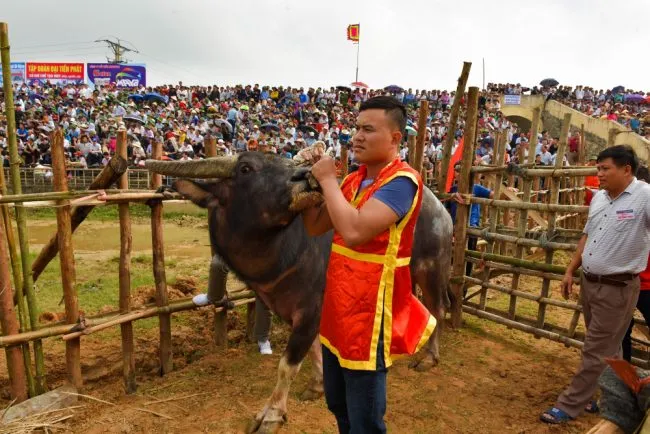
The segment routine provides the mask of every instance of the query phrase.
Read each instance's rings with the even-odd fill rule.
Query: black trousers
[[[646,323],[650,324],[650,290],[641,290],[638,301],[636,307],[642,314],[646,322]],[[622,342],[622,346],[623,358],[629,362],[631,361],[631,356],[632,344],[631,335],[633,327],[633,321],[632,321]]]

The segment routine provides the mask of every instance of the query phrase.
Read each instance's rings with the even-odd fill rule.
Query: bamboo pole
[[[61,324],[42,328],[38,330],[6,336],[0,336],[0,347],[4,347],[17,344],[34,341],[34,340],[64,335],[71,332],[71,326],[68,324]],[[151,318],[161,313],[173,313],[190,310],[194,310],[201,307],[194,304],[191,298],[179,300],[162,307],[152,306],[146,307],[146,309],[155,308],[155,312],[151,314]],[[94,319],[86,319],[87,326],[91,327],[111,321],[120,317],[120,314],[114,312],[112,315],[104,316]],[[246,297],[250,297],[255,294],[253,292],[242,292],[230,297],[230,301],[237,300],[242,300],[249,301]],[[224,307],[218,307],[215,309],[221,309]]]
[[[509,288],[480,279],[466,276],[465,279],[466,281],[483,287],[492,289],[513,296],[536,302],[540,305],[550,305],[566,309],[582,311],[582,307],[576,304],[553,299],[548,297],[542,297],[515,289],[516,288]]]
[[[454,143],[457,124],[461,106],[461,101],[464,95],[467,82],[471,67],[471,62],[464,62],[463,65],[462,71],[458,80],[454,101],[452,105],[448,127],[444,145],[438,181],[438,189],[444,189],[447,181],[447,174],[451,157],[451,153]]]
[[[197,307],[190,299],[181,303],[170,304],[163,307],[154,307],[134,312],[127,312],[100,324],[89,327],[81,331],[76,331],[62,335],[62,340],[67,341],[95,333],[117,325],[122,325],[137,320],[152,317],[161,313],[170,314],[179,310],[190,310]],[[255,300],[253,299],[240,296],[232,299],[234,305],[237,306],[243,305]],[[225,306],[221,306],[213,308],[217,313],[226,312]]]
[[[478,87],[470,87],[469,92],[465,131],[465,136],[466,140],[463,149],[463,153],[460,172],[458,180],[458,192],[461,194],[467,194],[471,190],[470,179],[470,169],[473,162],[474,153],[472,139],[475,135],[477,123],[478,101]],[[467,244],[467,237],[466,239],[469,211],[469,203],[463,204],[457,204],[456,219],[454,230],[455,245],[453,251],[453,276],[463,276],[465,273],[465,251]],[[456,301],[452,307],[452,324],[454,328],[460,328],[462,320],[462,311],[463,283],[452,283],[451,287]]]
[[[506,326],[512,328],[532,334],[539,337],[543,337],[553,341],[559,342],[576,348],[582,348],[583,344],[581,341],[564,336],[558,333],[547,330],[541,329],[509,319],[503,317],[489,312],[483,311],[471,306],[466,305],[462,306],[464,311],[480,318],[486,319]]]
[[[414,167],[415,163],[416,151],[416,137],[412,135],[408,135],[407,137],[408,155],[408,162],[411,167]]]
[[[518,238],[524,238],[528,227],[528,210],[523,208],[520,212],[518,226]],[[523,178],[523,203],[530,203],[532,184],[532,180],[529,178]],[[511,294],[509,304],[509,315],[510,319],[514,319],[516,315],[516,307],[517,297]],[[514,273],[511,282],[511,288],[514,289],[518,288],[520,277],[520,273]],[[524,251],[524,245],[518,244],[515,249],[515,258],[522,259]],[[529,150],[529,159],[531,154]]]
[[[56,211],[61,277],[65,307],[66,320],[67,324],[76,324],[79,319],[78,302],[76,288],[75,263],[72,242],[71,219],[71,209],[68,200],[61,200]],[[51,134],[51,148],[54,190],[59,191],[68,191],[63,142],[63,131],[58,128]],[[80,390],[83,383],[81,374],[80,355],[80,339],[76,339],[66,342],[66,367],[70,383]]]
[[[7,139],[10,155],[10,169],[13,193],[18,194],[23,193],[20,178],[20,158],[18,152],[12,83],[9,77],[11,78],[8,27],[6,23],[0,23],[0,46],[3,76],[8,78],[3,81],[7,131]],[[29,242],[25,212],[23,206],[16,206],[15,210],[21,259],[23,292],[27,297],[27,307],[29,315],[31,329],[36,329],[38,325],[38,309],[30,273]],[[35,358],[35,385],[36,393],[40,394],[47,391],[45,376],[44,360],[42,342],[38,340],[33,343]]]
[[[349,171],[348,150],[347,144],[342,144],[341,147],[341,153],[342,175],[343,177],[347,176],[347,175]]]
[[[57,192],[30,193],[26,194],[13,194],[0,197],[0,204],[13,204],[44,201],[52,201],[68,199],[77,199],[104,192],[103,193],[116,195],[122,193],[120,190],[107,190],[83,190],[79,191]],[[141,191],[136,194],[149,193],[153,193],[150,191]],[[84,201],[84,207],[87,202]]]
[[[161,202],[151,202],[151,223],[152,239],[153,261],[153,271],[156,289],[156,303],[158,307],[165,307],[168,303],[164,257],[163,230],[163,206]],[[171,316],[166,313],[159,313],[159,325],[160,345],[159,354],[161,366],[161,375],[164,375],[172,371],[173,367],[171,336]],[[157,140],[153,142],[152,157],[154,159],[160,160],[162,156],[162,143]],[[159,174],[153,174],[151,179],[152,183],[151,188],[155,190],[162,185],[162,176]]]
[[[111,186],[127,168],[127,164],[126,159],[120,156],[115,156],[110,160],[108,164],[93,181],[89,187],[90,190],[95,190]],[[32,278],[35,283],[39,276],[49,263],[58,254],[58,240],[56,232],[54,235],[44,247],[32,264]],[[72,234],[77,229],[94,208],[92,205],[88,206],[78,206],[74,208],[71,218],[72,230]]]
[[[526,238],[525,235],[522,237],[512,236],[496,233],[498,232],[485,232],[482,230],[475,228],[468,228],[467,234],[474,236],[481,237],[489,241],[503,241],[512,243],[518,246],[537,247],[547,250],[559,250],[576,251],[576,244],[569,243],[549,242],[545,242],[535,239]],[[488,253],[492,253],[489,250]]]
[[[421,100],[419,108],[418,125],[418,130],[416,140],[416,145],[414,159],[414,164],[413,168],[418,172],[422,171],[426,133],[426,123],[429,113],[429,105],[428,100]]]
[[[532,124],[530,133],[529,152],[529,162],[534,163],[536,158],[536,151],[538,140],[538,136],[539,126],[541,119],[541,109],[538,107],[533,110]],[[536,177],[533,182],[532,190],[539,190],[540,178]],[[530,200],[533,202],[537,202],[537,194],[531,194]]]
[[[567,149],[568,136],[570,128],[572,115],[568,112],[564,117],[555,163],[555,168],[562,168],[564,159]],[[550,200],[551,204],[557,204],[559,201],[561,178],[553,178],[551,182],[551,191]],[[547,239],[551,239],[555,236],[556,218],[556,212],[550,211],[548,215]],[[546,304],[540,304],[538,309],[537,324],[537,328],[543,328],[545,320]],[[549,296],[550,286],[550,279],[543,279],[541,291],[541,297],[545,298]],[[548,264],[552,264],[553,261],[554,251],[547,248],[544,261]]]
[[[131,271],[132,233],[129,204],[128,202],[118,204],[120,232],[119,290],[119,310],[122,315],[131,311]],[[133,322],[120,323],[124,386],[127,394],[134,394],[137,389],[135,365]],[[116,148],[117,156],[125,161],[128,157],[127,152],[127,132],[122,130],[117,132],[117,143]],[[126,191],[129,187],[128,171],[124,172],[118,180],[118,188]]]
[[[491,279],[499,275],[518,272],[521,274],[529,276],[548,278],[553,280],[562,281],[564,276],[560,274],[546,272],[529,269],[490,261],[485,261],[472,257],[468,257],[467,260],[475,264],[483,264],[491,269],[490,279]],[[574,277],[574,283],[579,284],[581,280],[577,277]],[[495,271],[499,271],[501,273],[495,273]],[[478,277],[473,274],[472,277]]]
[[[18,308],[19,330],[21,334],[29,328],[27,313],[27,308],[24,296],[21,272],[20,258],[18,252],[11,219],[8,206],[4,203],[0,208],[2,216],[1,220],[4,228],[11,264],[13,280],[15,290],[13,295],[14,301]],[[27,382],[28,396],[36,396],[36,388],[32,370],[31,359],[31,351],[29,345],[26,343],[22,345],[22,353],[24,369]],[[4,175],[4,169],[0,167],[0,197],[7,194],[7,188]],[[2,237],[0,237],[0,242],[2,242]]]
[[[215,300],[221,300],[227,293],[226,288],[228,273],[228,268],[220,261],[215,266],[211,262],[210,269],[208,294],[210,299]],[[216,345],[223,346],[227,346],[227,312],[225,311],[215,312],[213,326],[213,338]],[[216,157],[216,145],[209,144],[209,146],[206,150],[206,157]],[[216,254],[215,248],[211,244],[211,256],[213,259]]]
[[[469,257],[502,263],[524,268],[540,271],[548,272],[563,275],[566,271],[566,267],[521,259],[508,256],[504,256],[500,255],[483,253],[469,250],[465,250],[465,255]],[[579,272],[576,271],[575,276],[579,276]]]
[[[206,157],[206,158],[210,158],[217,157],[216,140],[216,138],[210,135],[207,135],[204,141],[205,145],[205,150],[204,150]]]
[[[504,161],[506,141],[507,139],[504,132],[500,132],[497,136],[495,154],[495,160],[496,164],[500,164]],[[499,215],[499,208],[495,207],[490,207],[488,212],[489,216],[489,233],[495,233]],[[500,198],[503,183],[504,173],[502,172],[496,174],[494,193],[494,197]],[[483,309],[487,301],[487,289],[481,291],[479,304]],[[486,249],[486,253],[493,253],[494,251],[495,239],[491,239]],[[483,280],[488,280],[490,275],[490,268],[486,267],[483,274]],[[469,228],[467,233],[472,235],[477,236],[473,231],[478,229]]]
[[[589,206],[573,205],[564,205],[554,204],[522,202],[516,202],[505,200],[489,199],[470,196],[463,196],[473,203],[504,208],[527,210],[565,212],[565,213],[576,212],[583,214],[588,214]]]
[[[3,336],[10,335],[19,333],[19,323],[14,309],[13,294],[11,283],[8,250],[5,243],[5,239],[6,229],[3,221],[0,218],[0,324]],[[22,402],[28,398],[28,393],[27,380],[22,350],[22,346],[13,346],[5,348],[7,368],[9,376],[11,398],[18,402]]]

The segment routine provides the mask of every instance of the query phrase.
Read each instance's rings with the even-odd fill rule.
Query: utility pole
[[[113,52],[113,60],[107,58],[108,63],[120,64],[128,62],[123,56],[125,52],[129,52],[140,53],[135,49],[129,48],[122,45],[120,39],[116,38],[117,42],[106,39],[97,40],[94,42],[105,42],[108,46]]]

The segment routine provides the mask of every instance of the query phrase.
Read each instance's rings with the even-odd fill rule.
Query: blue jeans
[[[378,369],[374,371],[351,370],[341,367],[337,358],[329,349],[324,346],[322,348],[324,391],[328,408],[336,418],[340,434],[386,433],[386,428],[383,418],[386,411],[386,382],[387,370],[384,365],[383,354],[383,340],[380,335],[378,353]]]

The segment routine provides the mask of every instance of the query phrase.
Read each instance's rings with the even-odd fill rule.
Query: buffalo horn
[[[145,167],[152,172],[175,177],[184,178],[206,179],[207,178],[227,178],[232,177],[234,168],[237,161],[237,157],[218,157],[214,158],[208,158],[203,160],[173,161],[146,160]]]

